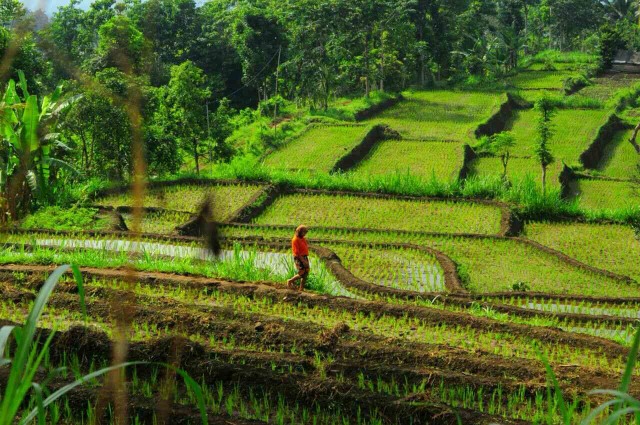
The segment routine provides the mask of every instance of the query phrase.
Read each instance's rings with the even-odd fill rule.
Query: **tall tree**
[[[555,112],[553,102],[549,99],[544,97],[536,102],[535,107],[539,114],[537,129],[537,144],[534,151],[542,169],[542,184],[543,194],[546,194],[546,181],[547,169],[555,160],[549,148],[549,143],[553,135],[552,117],[554,116]]]
[[[200,158],[205,152],[207,135],[206,116],[206,102],[210,96],[210,91],[206,86],[204,72],[190,61],[186,61],[182,64],[171,67],[171,78],[168,85],[163,89],[161,103],[157,118],[158,122],[177,140],[181,148],[192,156],[196,172],[200,173]]]

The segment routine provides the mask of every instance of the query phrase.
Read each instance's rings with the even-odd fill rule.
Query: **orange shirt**
[[[308,245],[306,239],[302,238],[297,237],[299,236],[294,236],[292,240],[292,248],[293,254],[295,257],[304,256],[308,256],[309,252],[308,249]]]

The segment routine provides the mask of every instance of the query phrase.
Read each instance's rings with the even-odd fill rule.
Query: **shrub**
[[[587,86],[591,85],[591,82],[583,75],[578,75],[580,76],[575,76],[567,78],[563,84],[564,93],[568,95],[576,92]]]
[[[75,230],[81,230],[95,227],[94,220],[98,210],[90,208],[77,208],[65,209],[55,206],[45,208],[40,210],[34,214],[27,217],[23,222],[21,227],[29,229]]]

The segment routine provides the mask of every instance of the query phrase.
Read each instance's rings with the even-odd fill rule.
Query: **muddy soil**
[[[517,359],[507,359],[485,352],[471,353],[457,349],[405,341],[401,333],[397,338],[377,337],[366,332],[351,330],[334,335],[332,330],[310,323],[255,314],[238,313],[229,308],[186,304],[168,298],[139,296],[134,301],[138,304],[127,312],[135,322],[156,324],[158,328],[198,335],[215,336],[217,341],[233,338],[238,345],[257,346],[264,350],[279,352],[290,352],[294,348],[309,359],[292,359],[296,370],[312,371],[313,356],[317,353],[326,353],[341,361],[331,370],[351,377],[363,368],[387,376],[406,379],[418,383],[428,375],[445,382],[475,384],[479,382],[492,388],[501,380],[504,387],[508,387],[508,375],[515,386],[515,381],[524,382],[532,391],[545,383],[545,374],[542,365],[535,361],[525,365]],[[594,388],[608,388],[607,384],[614,386],[619,377],[613,374],[572,367],[565,369],[559,375],[569,386],[588,390]],[[104,299],[93,299],[87,304],[90,316],[105,320],[118,313],[107,299],[125,299],[123,291],[106,288],[91,288],[88,284],[87,295]],[[51,306],[65,309],[79,311],[79,305],[76,295],[56,293],[51,300]],[[63,283],[59,290],[74,292],[75,285]],[[422,371],[422,368],[431,368],[441,372],[435,374],[433,370]],[[469,376],[456,376],[460,372]],[[274,357],[266,357],[272,362]]]

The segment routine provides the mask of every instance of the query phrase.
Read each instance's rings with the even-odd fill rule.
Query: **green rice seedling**
[[[514,76],[507,79],[507,83],[511,86],[521,89],[530,90],[534,89],[538,90],[540,89],[559,90],[563,89],[564,81],[568,78],[580,75],[573,71],[529,71],[519,73]]]
[[[296,169],[306,169],[321,172],[327,172],[331,171],[339,159],[349,152],[363,140],[370,127],[351,125],[344,125],[340,126],[313,126],[299,136],[265,158],[264,163],[267,167],[272,167],[291,170]]]
[[[470,142],[475,139],[474,130],[484,121],[498,111],[501,103],[506,102],[506,95],[496,93],[435,90],[437,91],[420,91],[403,93],[405,100],[377,116],[372,122],[387,124],[402,135],[403,139]]]
[[[569,164],[577,163],[581,154],[587,149],[596,136],[598,130],[608,119],[610,112],[606,110],[588,110],[560,109],[552,119],[554,134],[549,144],[551,150],[557,162],[565,162]],[[534,157],[534,149],[537,136],[537,112],[533,109],[517,111],[506,127],[516,139],[516,146],[512,151],[512,155],[519,157]]]
[[[458,270],[465,270],[468,278],[467,289],[476,293],[510,291],[515,282],[528,282],[532,291],[599,296],[636,297],[640,295],[640,287],[581,269],[566,263],[554,256],[527,244],[507,239],[479,239],[462,237],[426,236],[421,234],[365,231],[358,230],[337,232],[329,229],[315,228],[309,239],[326,239],[375,243],[392,243],[400,241],[434,248],[441,251],[453,259],[458,266]],[[247,232],[265,237],[286,237],[289,232],[281,229],[234,229],[226,227],[222,232],[239,237]]]
[[[223,257],[217,261],[199,248],[188,248],[163,244],[152,245],[147,248],[146,254],[132,263],[131,256],[135,246],[123,241],[114,245],[112,251],[100,245],[98,249],[83,248],[84,245],[72,240],[60,241],[60,248],[51,244],[57,240],[50,238],[47,242],[50,247],[39,247],[36,240],[35,247],[31,252],[9,249],[0,252],[0,263],[52,264],[70,262],[82,266],[104,268],[133,267],[142,271],[156,271],[174,273],[187,273],[209,277],[245,281],[269,281],[284,282],[293,275],[290,256],[286,254],[270,251],[259,251],[254,247],[234,244],[232,251],[223,251]],[[322,263],[312,258],[312,266],[314,270],[309,281],[309,289],[336,295],[354,296],[339,284]],[[166,255],[172,253],[173,258],[169,261]],[[63,250],[65,244],[73,251]]]
[[[194,216],[190,213],[174,211],[166,211],[162,212],[146,212],[143,214],[140,232],[144,233],[165,234],[176,234],[176,227],[185,223]],[[127,227],[131,229],[133,226],[133,214],[123,214]]]
[[[359,164],[354,173],[358,175],[385,175],[397,173],[401,174],[406,173],[428,178],[433,177],[442,181],[452,181],[457,179],[463,164],[463,147],[460,143],[442,142],[400,141],[384,141],[378,143],[364,161]]]
[[[36,327],[41,317],[43,310],[61,275],[68,270],[71,266],[61,266],[55,270],[47,280],[37,296],[26,320],[24,326],[3,326],[0,331],[0,364],[4,366],[10,365],[10,370],[0,406],[0,423],[9,425],[15,423],[18,419],[20,424],[27,424],[37,418],[39,424],[45,424],[46,408],[75,388],[95,378],[111,371],[134,365],[136,363],[126,363],[104,368],[77,379],[72,383],[64,386],[45,397],[46,391],[40,384],[33,381],[35,376],[52,341],[55,332],[50,333],[43,345],[39,347],[40,338],[36,336]],[[26,413],[20,418],[20,409],[32,388],[36,406],[32,411]],[[82,307],[84,310],[83,285],[79,270],[73,265],[73,270],[80,290]],[[175,370],[184,377],[185,383],[196,386],[192,387],[196,392],[199,388],[182,370]],[[207,414],[202,400],[200,404],[202,423],[207,424]],[[8,357],[9,353],[9,343],[12,335],[15,340],[15,349],[12,357]]]
[[[214,211],[216,215],[215,220],[223,221],[245,204],[263,188],[256,185],[229,185],[207,186],[189,186],[185,185],[153,189],[148,192],[143,201],[144,207],[152,207],[178,211],[196,213],[205,198],[210,195],[215,205]],[[97,204],[109,206],[133,206],[132,194],[127,194],[112,195],[96,200]]]
[[[631,74],[610,74],[591,79],[592,84],[579,91],[575,96],[582,97],[588,97],[597,99],[603,101],[609,101],[620,89],[625,89],[638,82],[639,78],[637,75]]]
[[[636,151],[629,141],[633,132],[632,130],[625,130],[617,133],[611,142],[606,145],[604,151],[602,158],[597,167],[597,171],[603,175],[610,177],[621,179],[632,179],[636,177],[638,172],[638,166],[640,162]]]
[[[415,250],[388,249],[364,247],[356,247],[352,245],[332,244],[325,246],[332,250],[341,258],[343,265],[355,275],[365,280],[382,286],[386,286],[398,289],[422,292],[445,292],[444,272],[433,255]]]
[[[531,157],[516,157],[509,160],[507,171],[507,176],[511,181],[529,178],[535,181],[536,186],[540,185],[541,167],[538,161]],[[503,172],[503,166],[500,158],[492,157],[480,157],[473,160],[471,164],[471,174],[475,176],[501,176]],[[558,162],[550,165],[547,171],[547,187],[560,187],[560,182],[559,178],[562,170],[562,163]]]
[[[501,210],[495,206],[467,203],[454,203],[438,201],[400,200],[370,198],[353,196],[315,195],[296,194],[281,197],[264,213],[253,221],[258,224],[296,225],[303,223],[313,226],[355,227],[423,231],[483,233],[487,234],[498,233],[500,229]]]
[[[586,215],[596,217],[609,217],[625,219],[629,217],[636,217],[640,216],[640,185],[632,182],[625,182],[598,180],[581,179],[572,181],[570,188],[570,196],[578,200],[579,206],[586,211]]]
[[[607,270],[631,277],[640,283],[640,270],[637,260],[640,256],[640,241],[636,239],[634,230],[628,226],[608,224],[570,223],[549,223],[529,222],[525,227],[525,236],[549,247],[553,248],[589,265]]]
[[[618,390],[610,390],[602,389],[593,391],[591,394],[609,396],[614,398],[602,404],[594,409],[589,416],[587,416],[583,422],[585,424],[594,423],[599,416],[613,408],[612,412],[610,411],[605,423],[608,424],[616,424],[628,416],[632,416],[636,424],[640,424],[640,400],[633,397],[628,393],[631,381],[633,376],[638,354],[640,350],[640,328],[636,334],[633,341],[625,369],[622,377],[620,386]]]
[[[364,314],[344,309],[330,309],[326,307],[309,307],[302,304],[283,303],[273,299],[257,299],[235,294],[214,291],[208,294],[208,303],[233,309],[238,315],[257,315],[304,322],[310,322],[329,329],[343,323],[351,329],[365,331],[387,338],[398,338],[399,333],[409,328],[413,331],[404,334],[403,339],[430,344],[434,346],[455,347],[471,353],[484,352],[492,352],[499,356],[529,359],[535,358],[535,354],[531,349],[531,338],[523,336],[516,336],[508,332],[496,332],[476,330],[466,325],[454,325],[450,323],[427,324],[410,317],[395,317]],[[596,346],[592,349],[577,349],[570,345],[541,342],[553,362],[574,363],[591,367],[609,370],[623,369],[622,361],[603,356]],[[55,324],[73,324],[74,313],[55,308],[50,315],[56,318]],[[201,336],[184,334],[185,337],[207,344],[210,340]],[[138,331],[133,335],[133,340],[147,339],[153,335]],[[238,343],[232,342],[233,334],[224,345],[229,349],[233,349]],[[12,311],[21,311],[13,303],[6,303],[6,308]],[[54,321],[43,321],[42,327],[54,327]],[[163,329],[155,328],[153,336],[163,336]],[[99,329],[108,330],[109,326],[105,324],[95,324]],[[287,351],[297,353],[300,349],[292,345]],[[185,306],[192,305],[194,301],[188,301]]]

